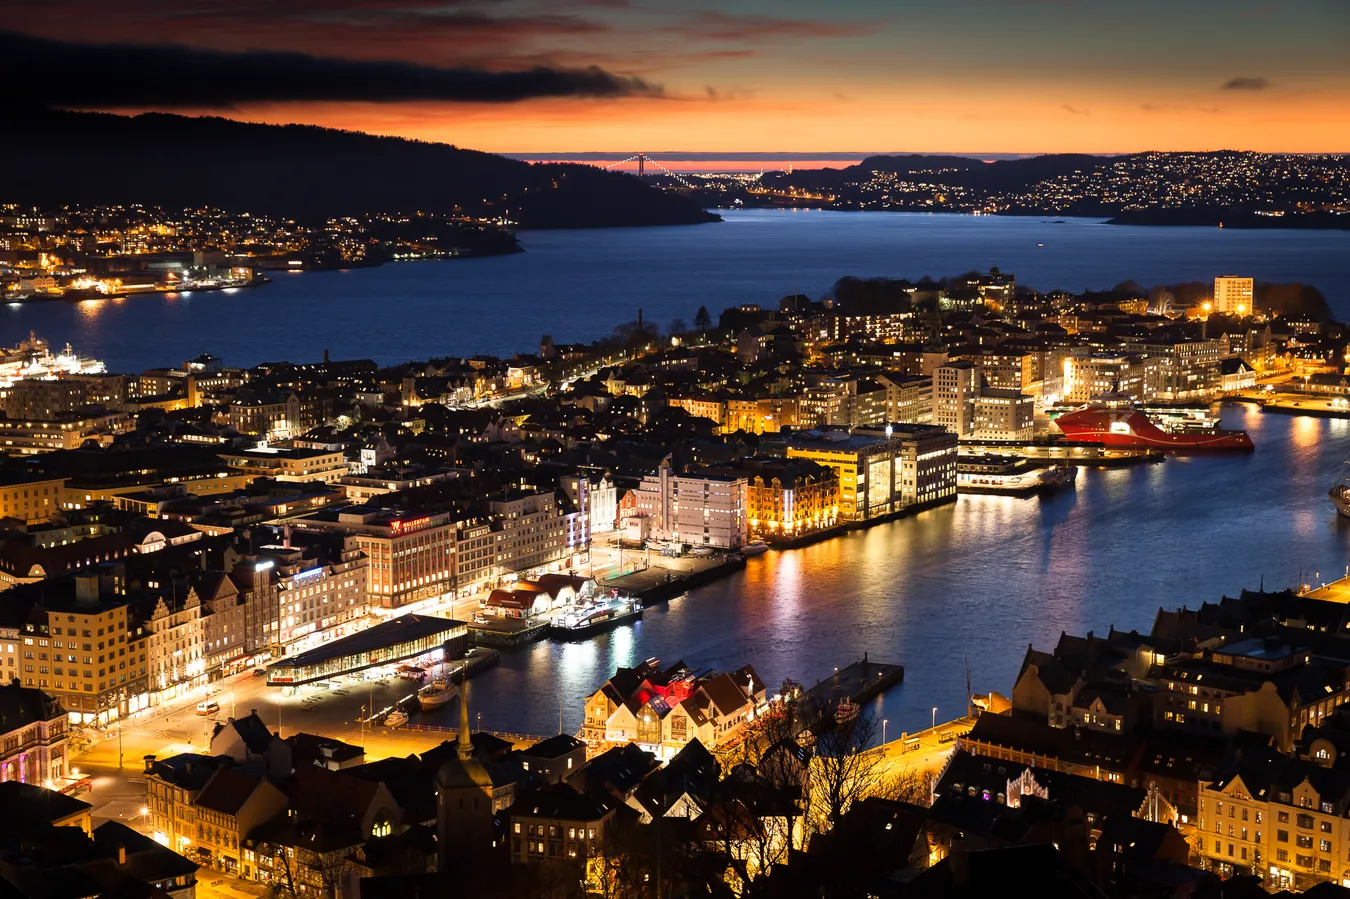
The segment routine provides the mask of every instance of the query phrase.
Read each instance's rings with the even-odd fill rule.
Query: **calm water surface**
[[[1028,642],[1048,650],[1062,631],[1148,630],[1159,607],[1195,606],[1264,583],[1268,589],[1344,574],[1350,559],[1350,520],[1339,519],[1326,496],[1350,453],[1350,422],[1263,414],[1245,406],[1227,409],[1224,424],[1249,429],[1258,447],[1252,455],[1172,458],[1163,463],[1111,470],[1082,470],[1076,489],[1051,498],[960,497],[956,504],[806,548],[752,558],[743,573],[648,610],[640,623],[576,645],[544,642],[504,656],[502,665],[474,680],[474,703],[492,728],[549,734],[556,729],[560,701],[569,732],[580,726],[582,700],[617,667],[652,657],[724,670],[751,662],[771,686],[788,676],[809,684],[863,655],[906,665],[906,681],[876,701],[874,712],[889,720],[890,735],[927,726],[934,704],[949,719],[964,709],[965,661],[969,661],[973,689],[1008,694]]]
[[[1271,281],[1300,281],[1321,287],[1342,319],[1350,319],[1350,232],[1259,231],[1105,226],[1094,220],[804,211],[747,211],[727,214],[723,223],[681,227],[522,233],[526,254],[498,258],[398,264],[343,272],[281,273],[260,289],[64,303],[0,306],[0,345],[10,345],[30,330],[107,361],[112,370],[132,371],[179,362],[207,350],[240,367],[273,360],[316,361],[327,348],[338,358],[374,358],[386,364],[435,356],[532,350],[545,332],[560,341],[590,341],[639,313],[663,325],[678,317],[690,322],[701,304],[714,313],[740,303],[772,304],[795,289],[820,297],[841,275],[909,277],[949,275],[992,266],[1016,273],[1020,282],[1041,290],[1102,288],[1131,278],[1145,285],[1190,280],[1207,281],[1228,270]]]

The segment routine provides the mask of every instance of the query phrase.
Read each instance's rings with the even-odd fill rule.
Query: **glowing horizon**
[[[1350,153],[1350,68],[1343,60],[1350,8],[1343,0],[1190,0],[1138,0],[1126,16],[1108,0],[957,0],[898,8],[884,0],[838,0],[827,8],[802,0],[726,0],[718,10],[664,9],[633,0],[325,0],[247,0],[225,7],[208,0],[187,0],[166,11],[157,0],[51,0],[11,11],[6,26],[12,76],[22,61],[49,61],[53,77],[19,82],[18,96],[60,106],[121,111],[163,110],[277,124],[302,123],[448,143],[516,156],[648,152],[796,154],[834,160],[846,147],[903,147],[905,152],[991,156],[1075,152],[1113,155],[1145,150]],[[120,80],[61,74],[92,57]]]

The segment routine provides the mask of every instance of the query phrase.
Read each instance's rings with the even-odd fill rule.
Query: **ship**
[[[435,682],[421,689],[418,693],[418,699],[421,710],[425,712],[433,711],[447,705],[458,693],[458,689],[453,683]]]
[[[1329,492],[1329,497],[1340,515],[1350,517],[1350,477],[1347,478],[1333,487]]]
[[[1141,449],[1155,449],[1174,454],[1218,452],[1249,452],[1255,448],[1246,431],[1217,429],[1165,431],[1137,409],[1116,409],[1102,405],[1089,404],[1054,420],[1069,441],[1101,444],[1107,447]]]
[[[626,622],[640,618],[644,612],[641,601],[635,597],[616,596],[590,605],[565,612],[554,619],[549,628],[550,636],[560,640],[581,639],[611,629]]]

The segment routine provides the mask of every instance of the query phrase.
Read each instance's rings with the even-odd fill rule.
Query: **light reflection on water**
[[[501,665],[475,680],[475,704],[491,728],[548,734],[556,730],[560,697],[567,731],[579,728],[583,700],[617,667],[653,656],[698,667],[729,669],[751,662],[772,687],[788,676],[809,684],[863,655],[906,665],[906,681],[873,706],[893,735],[926,726],[933,705],[950,718],[963,710],[967,659],[974,690],[1008,692],[1028,642],[1049,649],[1062,631],[1149,630],[1159,607],[1195,606],[1247,588],[1289,586],[1319,570],[1327,578],[1343,571],[1350,556],[1350,522],[1337,517],[1325,492],[1341,475],[1350,446],[1350,422],[1270,415],[1235,406],[1226,412],[1227,424],[1250,428],[1258,448],[1252,455],[1195,457],[1118,469],[1081,471],[1075,490],[1040,500],[961,496],[956,504],[805,548],[753,558],[744,572],[647,611],[641,622],[580,644],[541,643],[504,655]]]

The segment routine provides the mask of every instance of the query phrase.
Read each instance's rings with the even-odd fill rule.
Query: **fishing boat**
[[[384,725],[392,729],[408,724],[409,718],[407,714],[399,710],[396,710],[388,714],[384,721]]]
[[[425,712],[433,711],[447,705],[458,693],[458,688],[453,684],[446,682],[435,682],[421,689],[418,693],[418,701],[421,709]]]
[[[1350,517],[1350,475],[1329,490],[1329,497],[1340,515]]]

